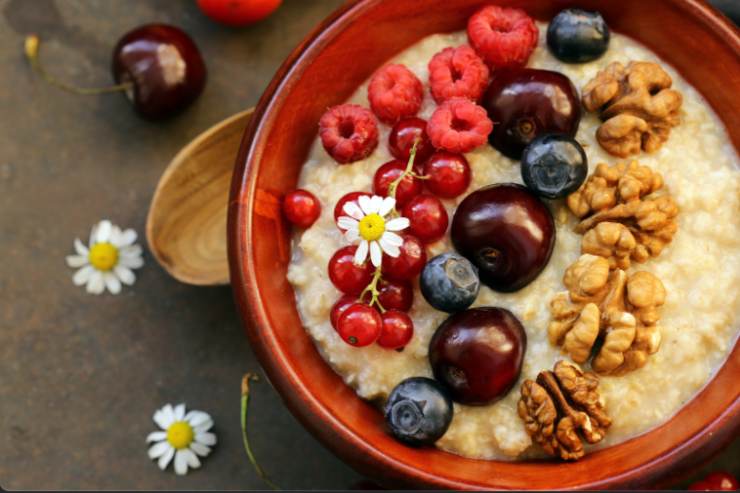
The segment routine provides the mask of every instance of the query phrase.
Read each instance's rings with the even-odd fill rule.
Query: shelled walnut
[[[586,363],[592,356],[591,365],[596,372],[606,374],[623,374],[644,366],[649,355],[658,351],[661,341],[660,330],[657,324],[659,317],[658,308],[664,304],[666,294],[662,281],[648,272],[636,272],[628,276],[623,269],[609,269],[609,262],[606,258],[585,253],[566,270],[563,281],[568,291],[559,293],[550,301],[552,319],[548,327],[548,338],[553,345],[561,345],[563,350],[577,363]]]
[[[679,124],[680,120],[679,112],[682,102],[682,94],[671,88],[672,78],[657,63],[649,62],[631,61],[626,67],[620,62],[611,63],[584,86],[582,101],[587,110],[599,112],[604,123],[597,130],[596,137],[601,146],[609,153],[621,157],[639,153],[641,149],[647,152],[655,152],[668,139],[671,128]]]
[[[602,441],[611,422],[604,409],[604,405],[598,393],[598,377],[590,372],[584,372],[575,364],[565,361],[560,361],[555,364],[553,371],[544,371],[539,373],[535,381],[529,379],[524,381],[521,388],[521,398],[518,403],[518,414],[524,422],[528,433],[549,455],[558,456],[564,460],[577,460],[585,455],[583,441],[592,444]]]
[[[664,187],[662,176],[648,167],[633,161],[628,164],[620,163],[610,166],[601,162],[578,190],[568,196],[566,201],[569,208],[581,221],[574,230],[585,235],[582,246],[582,252],[602,256],[609,259],[610,267],[625,269],[629,267],[632,260],[643,262],[649,258],[657,256],[672,239],[677,229],[676,217],[679,209]]]

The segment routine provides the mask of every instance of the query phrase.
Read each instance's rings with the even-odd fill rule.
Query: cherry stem
[[[376,304],[381,313],[385,313],[385,309],[379,301],[379,291],[377,288],[378,283],[382,278],[382,272],[381,267],[376,267],[373,277],[370,283],[361,293],[358,300],[362,301],[366,294],[371,293],[371,298],[368,304],[371,307]]]
[[[40,75],[46,82],[63,90],[80,95],[95,95],[100,94],[126,91],[134,87],[133,82],[127,82],[107,87],[95,88],[83,88],[68,84],[49,74],[41,64],[40,59],[40,47],[41,43],[40,39],[37,35],[33,34],[27,36],[25,40],[25,55],[34,71]]]
[[[249,381],[259,381],[258,375],[252,373],[248,373],[243,376],[241,387],[241,429],[244,448],[250,462],[253,466],[257,474],[268,486],[274,490],[281,490],[278,486],[270,480],[268,476],[257,461],[251,449],[248,437],[247,428],[247,417],[250,394]]]

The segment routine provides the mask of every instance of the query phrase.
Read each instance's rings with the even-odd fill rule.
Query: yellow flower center
[[[190,424],[184,421],[175,421],[167,430],[167,441],[176,449],[183,449],[188,447],[194,438],[194,431]]]
[[[385,219],[377,213],[373,213],[365,216],[359,223],[359,233],[362,238],[368,241],[372,241],[380,239],[385,231]]]
[[[101,271],[107,271],[112,269],[118,262],[118,249],[110,243],[106,242],[104,243],[99,243],[95,244],[90,248],[89,255],[89,260],[92,266]]]

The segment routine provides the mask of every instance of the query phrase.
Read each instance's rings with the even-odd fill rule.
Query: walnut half
[[[596,137],[601,146],[609,153],[623,158],[643,151],[654,152],[668,139],[671,128],[679,124],[680,120],[679,113],[683,98],[681,93],[671,88],[672,78],[655,62],[631,61],[626,67],[620,62],[611,63],[584,86],[582,101],[587,110],[599,112],[604,123],[597,130]]]
[[[539,373],[535,381],[529,379],[524,381],[521,387],[521,395],[517,409],[528,433],[549,455],[558,456],[564,460],[577,460],[585,455],[583,441],[592,444],[602,441],[612,421],[605,412],[603,403],[598,393],[598,377],[590,372],[583,372],[579,366],[566,361],[560,361],[554,365],[553,371],[544,371]]]
[[[577,363],[585,363],[591,359],[591,365],[595,372],[606,374],[621,374],[643,367],[648,357],[659,349],[661,336],[657,323],[659,319],[658,308],[665,303],[666,293],[662,282],[651,273],[640,271],[628,276],[623,269],[609,270],[609,261],[603,257],[584,254],[566,270],[563,281],[568,291],[559,293],[551,301],[551,321],[548,327],[548,338],[553,345],[559,345]]]

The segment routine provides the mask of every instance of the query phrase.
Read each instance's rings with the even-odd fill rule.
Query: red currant
[[[404,312],[397,310],[389,310],[381,315],[382,323],[381,333],[377,341],[378,345],[384,348],[391,349],[400,349],[407,345],[413,336],[414,327],[411,318]]]
[[[328,265],[328,271],[330,279],[336,288],[346,294],[355,295],[359,295],[370,282],[373,274],[373,269],[370,263],[366,261],[359,266],[354,263],[354,257],[357,246],[347,246],[338,250],[331,258]]]
[[[418,138],[418,142],[416,150],[415,163],[422,163],[434,152],[434,148],[431,143],[426,133],[426,121],[419,118],[413,117],[400,120],[391,129],[388,142],[390,153],[397,159],[407,162],[414,143]]]
[[[364,192],[350,192],[341,197],[335,206],[334,211],[334,218],[336,222],[340,216],[347,216],[348,214],[344,211],[344,207],[347,203],[352,202],[356,203],[360,196],[366,196],[370,197],[371,194]]]
[[[397,258],[389,255],[384,255],[382,265],[384,275],[387,279],[398,280],[409,280],[418,276],[426,263],[427,257],[424,245],[418,238],[409,234],[402,234],[404,242],[400,249],[400,254]]]
[[[465,191],[469,186],[471,179],[471,173],[469,165],[464,155],[441,151],[433,154],[426,162],[424,168],[424,174],[427,178],[426,183],[428,189],[437,196],[444,198],[452,198],[456,197]]]
[[[302,228],[309,228],[318,218],[321,211],[321,206],[319,200],[310,192],[300,189],[287,193],[283,201],[283,211],[287,219],[293,224]]]
[[[361,303],[355,303],[347,308],[339,318],[337,331],[344,341],[353,346],[360,347],[369,345],[376,341],[380,335],[383,323],[380,314],[373,308]]]
[[[344,295],[338,299],[332,307],[330,313],[330,321],[333,328],[337,329],[338,325],[338,321],[341,316],[348,307],[357,302],[356,296],[348,295]]]
[[[447,230],[449,220],[447,212],[442,203],[437,197],[429,194],[422,194],[415,197],[407,204],[403,210],[403,215],[408,218],[410,222],[409,231],[425,243],[431,243],[442,238]]]
[[[392,310],[409,311],[413,302],[413,289],[411,284],[407,281],[382,280],[378,286],[379,295],[378,300],[382,307],[387,310]]]
[[[388,196],[389,188],[394,181],[399,178],[406,168],[406,163],[399,160],[393,160],[382,165],[375,173],[373,183],[374,193],[383,197]],[[398,185],[395,192],[396,208],[401,208],[415,196],[422,192],[422,184],[420,180],[408,174]]]

